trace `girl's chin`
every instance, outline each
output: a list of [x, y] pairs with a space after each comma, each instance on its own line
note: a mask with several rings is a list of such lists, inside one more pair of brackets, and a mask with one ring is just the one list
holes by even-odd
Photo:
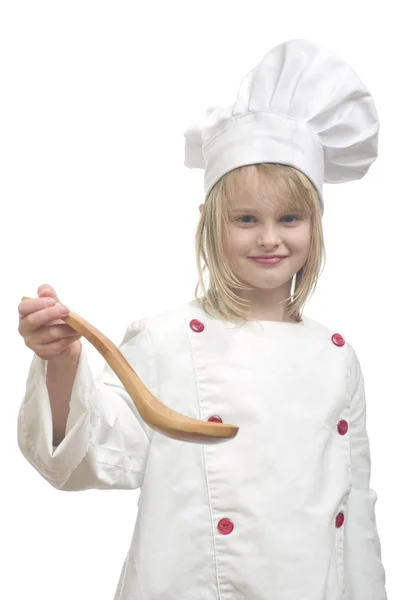
[[242, 283], [258, 290], [274, 290], [283, 286], [290, 287], [291, 283], [292, 277], [287, 279], [283, 277], [284, 278], [269, 277], [264, 280], [264, 278], [242, 277], [240, 276], [239, 278]]

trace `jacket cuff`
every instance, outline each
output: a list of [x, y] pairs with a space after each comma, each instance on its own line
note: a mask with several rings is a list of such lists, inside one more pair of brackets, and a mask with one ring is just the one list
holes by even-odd
[[26, 393], [18, 415], [18, 445], [23, 454], [39, 473], [53, 485], [61, 487], [87, 454], [89, 448], [93, 441], [95, 429], [98, 419], [95, 403], [95, 382], [93, 378], [85, 349], [83, 344], [70, 401], [70, 407], [66, 426], [65, 437], [58, 447], [53, 446], [53, 428], [51, 406], [46, 382], [47, 362], [34, 355], [27, 380]]

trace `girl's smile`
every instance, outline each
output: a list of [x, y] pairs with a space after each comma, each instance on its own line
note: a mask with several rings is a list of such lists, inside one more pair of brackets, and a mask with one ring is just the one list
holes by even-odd
[[248, 257], [258, 264], [265, 265], [276, 265], [280, 263], [288, 257]]

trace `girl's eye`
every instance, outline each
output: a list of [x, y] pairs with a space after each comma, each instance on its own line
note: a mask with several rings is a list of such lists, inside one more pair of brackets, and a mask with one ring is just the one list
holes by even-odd
[[[285, 218], [289, 218], [298, 219], [300, 218], [296, 215], [286, 215]], [[291, 222], [290, 220], [289, 222]]]
[[[248, 223], [248, 221], [241, 221], [241, 219], [256, 219], [254, 216], [250, 215], [244, 215], [242, 216], [237, 218], [237, 221], [239, 221], [243, 223]], [[298, 221], [299, 217], [296, 215], [285, 215], [285, 216], [281, 218], [293, 219], [297, 219]], [[294, 221], [288, 221], [290, 223]]]
[[245, 223], [247, 223], [247, 221], [240, 221], [240, 219], [248, 219], [252, 218], [255, 219], [255, 217], [248, 215], [243, 215], [245, 216], [238, 217], [237, 220], [238, 221]]

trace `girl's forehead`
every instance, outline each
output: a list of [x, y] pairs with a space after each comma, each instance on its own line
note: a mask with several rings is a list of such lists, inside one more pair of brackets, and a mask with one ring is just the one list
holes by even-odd
[[308, 208], [303, 198], [293, 192], [294, 187], [282, 173], [271, 175], [261, 170], [255, 165], [249, 165], [231, 172], [227, 174], [225, 192], [223, 204], [228, 212], [245, 209], [260, 211], [266, 214], [278, 214], [291, 211], [298, 211], [304, 214], [308, 214]]
[[261, 173], [253, 166], [248, 166], [231, 175], [227, 180], [227, 196], [229, 209], [238, 208], [243, 205], [255, 207], [277, 208], [280, 204], [281, 197], [284, 196], [284, 202], [286, 199], [286, 193], [282, 194], [280, 188], [280, 183], [277, 185], [275, 181]]
[[254, 191], [244, 190], [236, 190], [228, 196], [228, 204], [231, 209], [244, 207], [261, 208], [277, 208], [279, 204], [279, 198], [274, 196], [276, 194], [263, 190]]
[[268, 182], [259, 183], [258, 185], [250, 185], [242, 186], [238, 184], [228, 190], [227, 199], [227, 205], [230, 210], [234, 210], [244, 208], [249, 208], [259, 210], [271, 210], [276, 211], [286, 206], [295, 204], [292, 200], [290, 195], [286, 190], [284, 193], [275, 185]]

